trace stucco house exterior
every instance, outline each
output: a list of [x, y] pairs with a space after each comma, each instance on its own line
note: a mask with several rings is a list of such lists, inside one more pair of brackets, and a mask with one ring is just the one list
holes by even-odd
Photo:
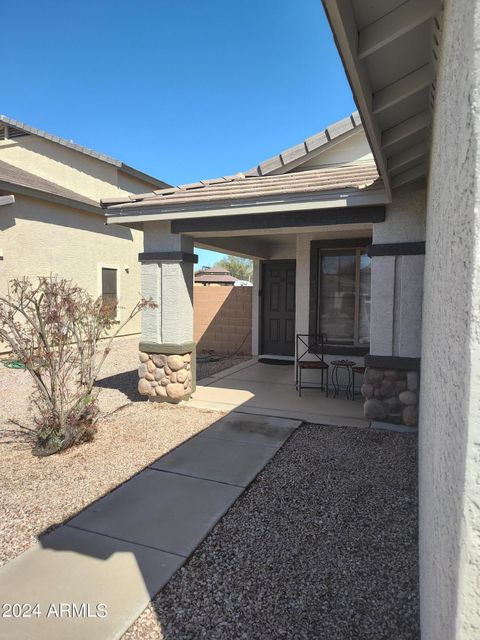
[[293, 353], [295, 334], [325, 329], [330, 334], [332, 355], [344, 354], [366, 363], [364, 389], [366, 413], [389, 421], [401, 412], [403, 422], [413, 423], [419, 402], [420, 544], [421, 627], [423, 640], [475, 639], [480, 633], [480, 358], [480, 193], [478, 177], [480, 166], [480, 4], [466, 0], [370, 0], [322, 0], [359, 111], [253, 169], [240, 174], [124, 198], [104, 198], [108, 225], [144, 229], [144, 249], [140, 256], [143, 293], [159, 302], [158, 309], [145, 311], [142, 320], [141, 355], [163, 369], [167, 359], [175, 378], [158, 392], [141, 380], [141, 392], [168, 400], [187, 399], [195, 388], [192, 296], [194, 245], [251, 257], [255, 260], [252, 353]]
[[[167, 184], [107, 156], [9, 118], [0, 115], [0, 215], [0, 291], [7, 291], [11, 278], [55, 274], [72, 280], [95, 296], [117, 297], [121, 300], [116, 312], [119, 321], [139, 299], [140, 268], [137, 260], [143, 245], [143, 234], [140, 230], [106, 226], [99, 198], [107, 194], [112, 196], [143, 192], [147, 189], [164, 188]], [[138, 316], [124, 330], [129, 333], [137, 333], [141, 330]]]

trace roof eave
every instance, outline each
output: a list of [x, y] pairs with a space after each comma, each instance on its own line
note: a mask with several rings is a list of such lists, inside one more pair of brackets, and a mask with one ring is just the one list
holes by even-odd
[[145, 182], [155, 185], [158, 188], [163, 189], [171, 187], [172, 185], [143, 172], [132, 167], [128, 165], [122, 163], [120, 169], [123, 172], [127, 174], [142, 180]]
[[372, 95], [368, 88], [368, 83], [362, 62], [356, 56], [356, 45], [358, 41], [358, 34], [351, 10], [346, 3], [339, 3], [335, 0], [322, 0], [326, 15], [330, 25], [358, 110], [380, 175], [383, 179], [389, 203], [392, 199], [392, 189], [389, 174], [387, 170], [387, 161], [381, 145], [381, 133], [374, 119], [372, 109]]
[[333, 193], [324, 193], [321, 197], [317, 195], [303, 198], [285, 198], [281, 201], [249, 202], [236, 202], [234, 206], [224, 204], [213, 206], [202, 206], [197, 203], [195, 207], [177, 207], [153, 206], [123, 207], [119, 204], [109, 208], [105, 212], [107, 224], [119, 224], [129, 226], [133, 224], [162, 220], [166, 221], [173, 220], [187, 219], [199, 216], [204, 217], [227, 216], [262, 213], [290, 212], [356, 206], [381, 205], [386, 204], [390, 201], [384, 188], [363, 191], [346, 189]]
[[104, 213], [100, 206], [90, 205], [86, 203], [47, 192], [16, 184], [8, 181], [0, 180], [0, 189], [11, 191], [28, 197], [32, 197], [47, 201], [69, 206], [71, 208], [80, 209], [103, 217]]

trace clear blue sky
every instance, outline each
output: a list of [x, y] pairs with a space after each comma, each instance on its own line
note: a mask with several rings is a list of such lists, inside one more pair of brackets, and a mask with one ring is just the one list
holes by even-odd
[[[7, 4], [5, 13], [18, 20], [1, 31], [0, 50], [6, 77], [0, 108], [1, 113], [108, 154], [173, 184], [234, 173], [247, 169], [352, 112], [355, 107], [320, 0], [244, 0], [237, 2], [210, 0], [90, 0], [78, 2], [19, 0]], [[202, 252], [201, 264], [211, 263], [213, 257]]]

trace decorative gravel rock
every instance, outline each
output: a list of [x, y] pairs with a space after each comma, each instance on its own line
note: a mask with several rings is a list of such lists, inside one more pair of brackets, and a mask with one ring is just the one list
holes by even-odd
[[[389, 369], [367, 368], [365, 372], [364, 383], [361, 388], [362, 395], [365, 399], [364, 408], [364, 413], [367, 418], [374, 420], [382, 420], [396, 424], [403, 423], [413, 427], [417, 424], [417, 411], [404, 412], [403, 408], [410, 405], [414, 406], [418, 405], [418, 372], [410, 371]], [[407, 422], [403, 417], [407, 416]]]
[[157, 380], [161, 380], [165, 377], [165, 373], [164, 368], [157, 368], [155, 374], [155, 379]]
[[167, 398], [167, 392], [166, 387], [160, 385], [155, 388], [155, 390], [157, 395], [163, 398]]
[[370, 429], [306, 425], [299, 428], [154, 600], [151, 605], [122, 637], [126, 640], [419, 640], [418, 604], [416, 439], [413, 435], [374, 431]]
[[374, 389], [373, 385], [369, 384], [365, 383], [367, 384], [363, 384], [361, 388], [361, 392], [362, 396], [368, 399], [373, 397]]
[[147, 369], [149, 373], [154, 373], [156, 370], [156, 366], [153, 360], [149, 359], [147, 363]]
[[175, 383], [171, 383], [166, 386], [166, 391], [169, 397], [173, 400], [178, 401], [182, 399], [185, 393], [185, 390], [183, 384]]
[[365, 374], [365, 380], [370, 383], [382, 382], [384, 376], [382, 371], [377, 369], [371, 368], [367, 368]]
[[148, 395], [150, 394], [151, 386], [148, 381], [144, 378], [140, 378], [138, 384], [138, 392], [142, 395]]
[[172, 355], [167, 357], [167, 364], [169, 368], [173, 371], [177, 371], [182, 368], [183, 368], [184, 364], [184, 360], [182, 356], [178, 355]]
[[417, 411], [417, 407], [413, 405], [409, 405], [404, 408], [402, 414], [403, 421], [406, 425], [411, 426], [416, 426], [418, 418]]
[[405, 391], [399, 394], [399, 399], [403, 404], [408, 405], [416, 405], [417, 403], [417, 396], [414, 392], [410, 391]]
[[417, 391], [418, 387], [418, 373], [415, 371], [409, 371], [407, 374], [407, 386], [408, 390], [413, 391]]
[[188, 371], [185, 369], [183, 369], [179, 371], [178, 372], [176, 375], [177, 382], [182, 383], [183, 383], [187, 380], [188, 376]]
[[388, 416], [388, 410], [385, 404], [379, 400], [375, 399], [370, 399], [365, 402], [364, 407], [364, 413], [366, 417], [370, 419], [383, 420]]
[[395, 382], [395, 392], [399, 394], [400, 393], [406, 390], [407, 390], [407, 384], [405, 380], [399, 380]]
[[[153, 396], [164, 401], [177, 403], [182, 400], [187, 400], [190, 396], [192, 392], [192, 375], [190, 370], [191, 354], [179, 355], [149, 354], [149, 360], [141, 364], [138, 370], [139, 376], [142, 381], [138, 388], [141, 394], [147, 396]], [[161, 387], [170, 390], [161, 391], [157, 390], [160, 382]]]
[[165, 366], [167, 363], [167, 356], [162, 354], [151, 354], [150, 356], [155, 365], [160, 368]]

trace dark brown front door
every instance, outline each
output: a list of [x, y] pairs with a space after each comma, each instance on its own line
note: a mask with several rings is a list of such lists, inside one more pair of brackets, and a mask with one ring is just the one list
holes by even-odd
[[295, 275], [296, 267], [295, 260], [277, 261], [265, 262], [263, 266], [262, 303], [262, 354], [289, 355], [294, 355], [295, 351]]

